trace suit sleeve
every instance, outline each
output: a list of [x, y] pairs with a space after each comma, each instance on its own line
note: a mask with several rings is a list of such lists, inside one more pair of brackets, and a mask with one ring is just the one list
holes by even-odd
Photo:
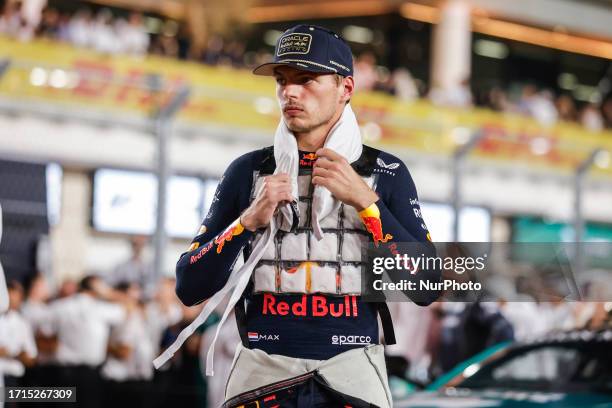
[[225, 285], [239, 254], [253, 233], [243, 228], [239, 223], [239, 217], [242, 210], [248, 206], [252, 180], [252, 155], [248, 154], [235, 160], [228, 168], [224, 174], [216, 190], [212, 204], [196, 236], [192, 241], [189, 250], [181, 255], [176, 267], [176, 294], [185, 305], [190, 306], [201, 302], [211, 297]]
[[[393, 237], [385, 244], [391, 254], [398, 252], [401, 256], [405, 253], [410, 257], [436, 257], [436, 250], [422, 215], [415, 184], [405, 164], [400, 161], [396, 174], [392, 176], [386, 175], [381, 177], [381, 182], [386, 181], [377, 189], [380, 199], [374, 204], [378, 205], [382, 227], [385, 234], [389, 234]], [[413, 281], [426, 280], [434, 282], [439, 282], [441, 278], [441, 272], [438, 268], [425, 269], [421, 268], [416, 274], [406, 277]], [[438, 298], [440, 292], [434, 291], [414, 291], [412, 300], [419, 305], [428, 305]], [[402, 246], [395, 243], [415, 243], [410, 245], [410, 250], [402, 250]]]

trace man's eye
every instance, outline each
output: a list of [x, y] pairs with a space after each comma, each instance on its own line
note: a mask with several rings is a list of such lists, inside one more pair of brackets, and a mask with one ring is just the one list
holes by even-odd
[[310, 77], [304, 77], [300, 78], [299, 82], [302, 84], [306, 84], [312, 81], [312, 78]]

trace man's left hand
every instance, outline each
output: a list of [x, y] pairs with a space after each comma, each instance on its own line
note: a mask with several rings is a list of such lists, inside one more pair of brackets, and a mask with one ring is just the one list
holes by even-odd
[[322, 148], [316, 151], [317, 159], [313, 167], [312, 180], [313, 184], [323, 186], [329, 190], [337, 199], [348, 205], [350, 205], [360, 211], [368, 207], [378, 200], [378, 196], [355, 171], [344, 157], [332, 150], [327, 148]]

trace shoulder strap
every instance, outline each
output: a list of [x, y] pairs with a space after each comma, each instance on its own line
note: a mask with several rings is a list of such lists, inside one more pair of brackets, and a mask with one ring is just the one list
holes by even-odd
[[396, 340], [395, 335], [393, 323], [390, 312], [388, 306], [386, 302], [377, 302], [376, 307], [381, 320], [382, 329], [386, 345], [391, 345], [396, 344]]
[[244, 297], [240, 297], [242, 298], [235, 304], [234, 309], [238, 332], [240, 336], [242, 344], [247, 348], [249, 348], [248, 334], [247, 329], [246, 314], [244, 302]]

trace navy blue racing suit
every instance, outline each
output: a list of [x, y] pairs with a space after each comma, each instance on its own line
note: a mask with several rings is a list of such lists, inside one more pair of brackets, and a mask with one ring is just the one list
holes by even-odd
[[[257, 337], [249, 335], [249, 347], [260, 349], [270, 354], [279, 354], [291, 357], [324, 360], [353, 348], [363, 346], [356, 344], [334, 344], [331, 340], [335, 335], [358, 336], [372, 344], [377, 344], [379, 337], [376, 305], [362, 301], [360, 296], [333, 296], [321, 294], [251, 294], [246, 295], [246, 327], [249, 333], [257, 333]], [[176, 294], [185, 305], [194, 305], [209, 298], [224, 286], [241, 251], [253, 237], [255, 233], [245, 230], [228, 240], [219, 241], [220, 234], [228, 228], [250, 204], [254, 170], [271, 175], [275, 167], [272, 147], [268, 147], [245, 154], [233, 161], [223, 176], [217, 189], [210, 209], [203, 222], [198, 235], [193, 240], [190, 250], [181, 255], [176, 268]], [[405, 164], [395, 156], [364, 145], [361, 157], [351, 165], [360, 174], [370, 175], [376, 174], [378, 178], [375, 189], [379, 197], [375, 204], [379, 208], [382, 227], [385, 234], [391, 234], [394, 242], [421, 242], [429, 255], [436, 254], [426, 225], [422, 217], [415, 185]], [[312, 153], [300, 151], [300, 172], [311, 171], [314, 160]], [[418, 273], [420, 279], [440, 280], [440, 272], [423, 270]], [[293, 313], [296, 302], [304, 305], [305, 313]], [[333, 310], [345, 309], [343, 314], [320, 313], [321, 310]], [[426, 305], [435, 299], [435, 293], [430, 298], [419, 303]]]

